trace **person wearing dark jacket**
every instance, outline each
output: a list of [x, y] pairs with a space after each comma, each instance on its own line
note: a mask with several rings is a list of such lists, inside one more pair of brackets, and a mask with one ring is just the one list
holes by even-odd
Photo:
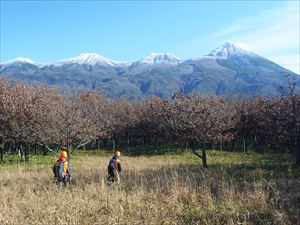
[[66, 151], [62, 151], [60, 154], [60, 157], [54, 165], [53, 168], [54, 177], [56, 182], [58, 183], [63, 182], [66, 187], [67, 184], [70, 180], [70, 170], [68, 162], [68, 156]]
[[114, 153], [114, 154], [113, 158], [109, 161], [108, 168], [108, 175], [107, 182], [119, 182], [120, 180], [120, 176], [122, 173], [122, 168], [120, 159], [121, 153], [119, 149], [117, 149]]

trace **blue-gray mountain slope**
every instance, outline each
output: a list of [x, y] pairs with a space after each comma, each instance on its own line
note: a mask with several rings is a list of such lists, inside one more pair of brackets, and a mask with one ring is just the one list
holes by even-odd
[[168, 98], [174, 93], [178, 91], [185, 94], [196, 92], [205, 95], [224, 95], [228, 96], [239, 95], [281, 95], [281, 88], [287, 86], [287, 75], [294, 77], [297, 84], [296, 90], [300, 91], [300, 76], [248, 50], [239, 44], [228, 42], [205, 56], [182, 61], [173, 55], [169, 53], [160, 54], [154, 53], [141, 60], [131, 63], [124, 63], [118, 62], [108, 59], [96, 54], [88, 54], [86, 53], [74, 58], [63, 60], [50, 64], [39, 64], [29, 60], [17, 60], [0, 64], [0, 76], [7, 76], [17, 80], [22, 80], [30, 82], [43, 82], [50, 85], [55, 85], [61, 88], [78, 88], [103, 92], [114, 98], [124, 96], [131, 98], [143, 98], [152, 95], [156, 95], [164, 98]]

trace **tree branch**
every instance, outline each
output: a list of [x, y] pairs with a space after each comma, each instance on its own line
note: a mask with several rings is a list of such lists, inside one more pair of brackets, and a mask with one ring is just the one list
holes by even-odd
[[52, 152], [56, 155], [59, 156], [59, 155], [56, 151], [52, 149], [47, 145], [43, 143], [36, 143], [41, 146], [45, 146], [47, 149], [48, 150]]
[[89, 140], [80, 144], [73, 149], [72, 150], [71, 154], [73, 154], [74, 151], [87, 144], [93, 140], [91, 139], [89, 139]]
[[198, 156], [198, 157], [202, 159], [202, 156], [198, 153], [197, 153], [195, 149], [192, 148], [193, 153]]

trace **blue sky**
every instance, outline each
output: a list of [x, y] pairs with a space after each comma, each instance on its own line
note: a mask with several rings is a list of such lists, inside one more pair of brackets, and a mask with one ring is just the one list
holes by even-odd
[[228, 40], [242, 42], [255, 52], [299, 73], [299, 26], [299, 1], [139, 1], [25, 1], [1, 0], [0, 43], [0, 61], [4, 62], [19, 57], [27, 57], [39, 62], [48, 62], [78, 55], [83, 52], [94, 52], [119, 61], [132, 61], [140, 59], [152, 52], [170, 52], [183, 59], [205, 55]]

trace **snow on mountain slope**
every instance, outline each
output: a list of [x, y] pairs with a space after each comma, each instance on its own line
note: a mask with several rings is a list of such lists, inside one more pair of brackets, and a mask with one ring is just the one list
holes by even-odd
[[226, 43], [215, 49], [208, 54], [208, 56], [212, 56], [212, 57], [228, 59], [229, 58], [233, 55], [240, 54], [253, 54], [247, 46], [239, 42], [226, 42]]
[[180, 63], [180, 59], [174, 55], [170, 53], [167, 52], [163, 53], [152, 53], [141, 60], [137, 62], [139, 63], [152, 64], [167, 64], [176, 65]]
[[[7, 76], [17, 80], [24, 80], [30, 82], [44, 82], [51, 85], [56, 85], [61, 88], [77, 87], [82, 89], [103, 92], [112, 97], [129, 96], [127, 97], [141, 98], [152, 95], [157, 95], [161, 97], [168, 98], [176, 91], [180, 91], [185, 94], [196, 92], [206, 95], [228, 95], [228, 96], [249, 94], [258, 95], [280, 95], [280, 88], [286, 86], [287, 82], [285, 76], [289, 74], [296, 78], [296, 83], [300, 84], [300, 77], [265, 58], [258, 55], [252, 52], [242, 44], [233, 42], [228, 42], [213, 50], [208, 56], [196, 57], [183, 61], [169, 53], [153, 53], [140, 60], [130, 63], [121, 63], [104, 57], [94, 53], [84, 53], [76, 57], [45, 64], [41, 67], [33, 66], [38, 64], [30, 59], [22, 58], [16, 59], [0, 65], [0, 76]], [[296, 90], [300, 90], [299, 84]]]
[[97, 65], [110, 66], [112, 67], [120, 65], [125, 63], [115, 61], [113, 60], [100, 55], [95, 53], [83, 53], [78, 56], [70, 58], [57, 61], [53, 63], [50, 63], [50, 65], [61, 66], [67, 64], [72, 64], [89, 65], [93, 65], [91, 66]]
[[36, 62], [29, 58], [18, 57], [18, 58], [5, 62], [2, 63], [1, 61], [0, 65], [7, 66], [9, 66], [15, 64], [23, 64], [25, 63], [34, 65], [40, 67], [44, 65], [41, 63]]

